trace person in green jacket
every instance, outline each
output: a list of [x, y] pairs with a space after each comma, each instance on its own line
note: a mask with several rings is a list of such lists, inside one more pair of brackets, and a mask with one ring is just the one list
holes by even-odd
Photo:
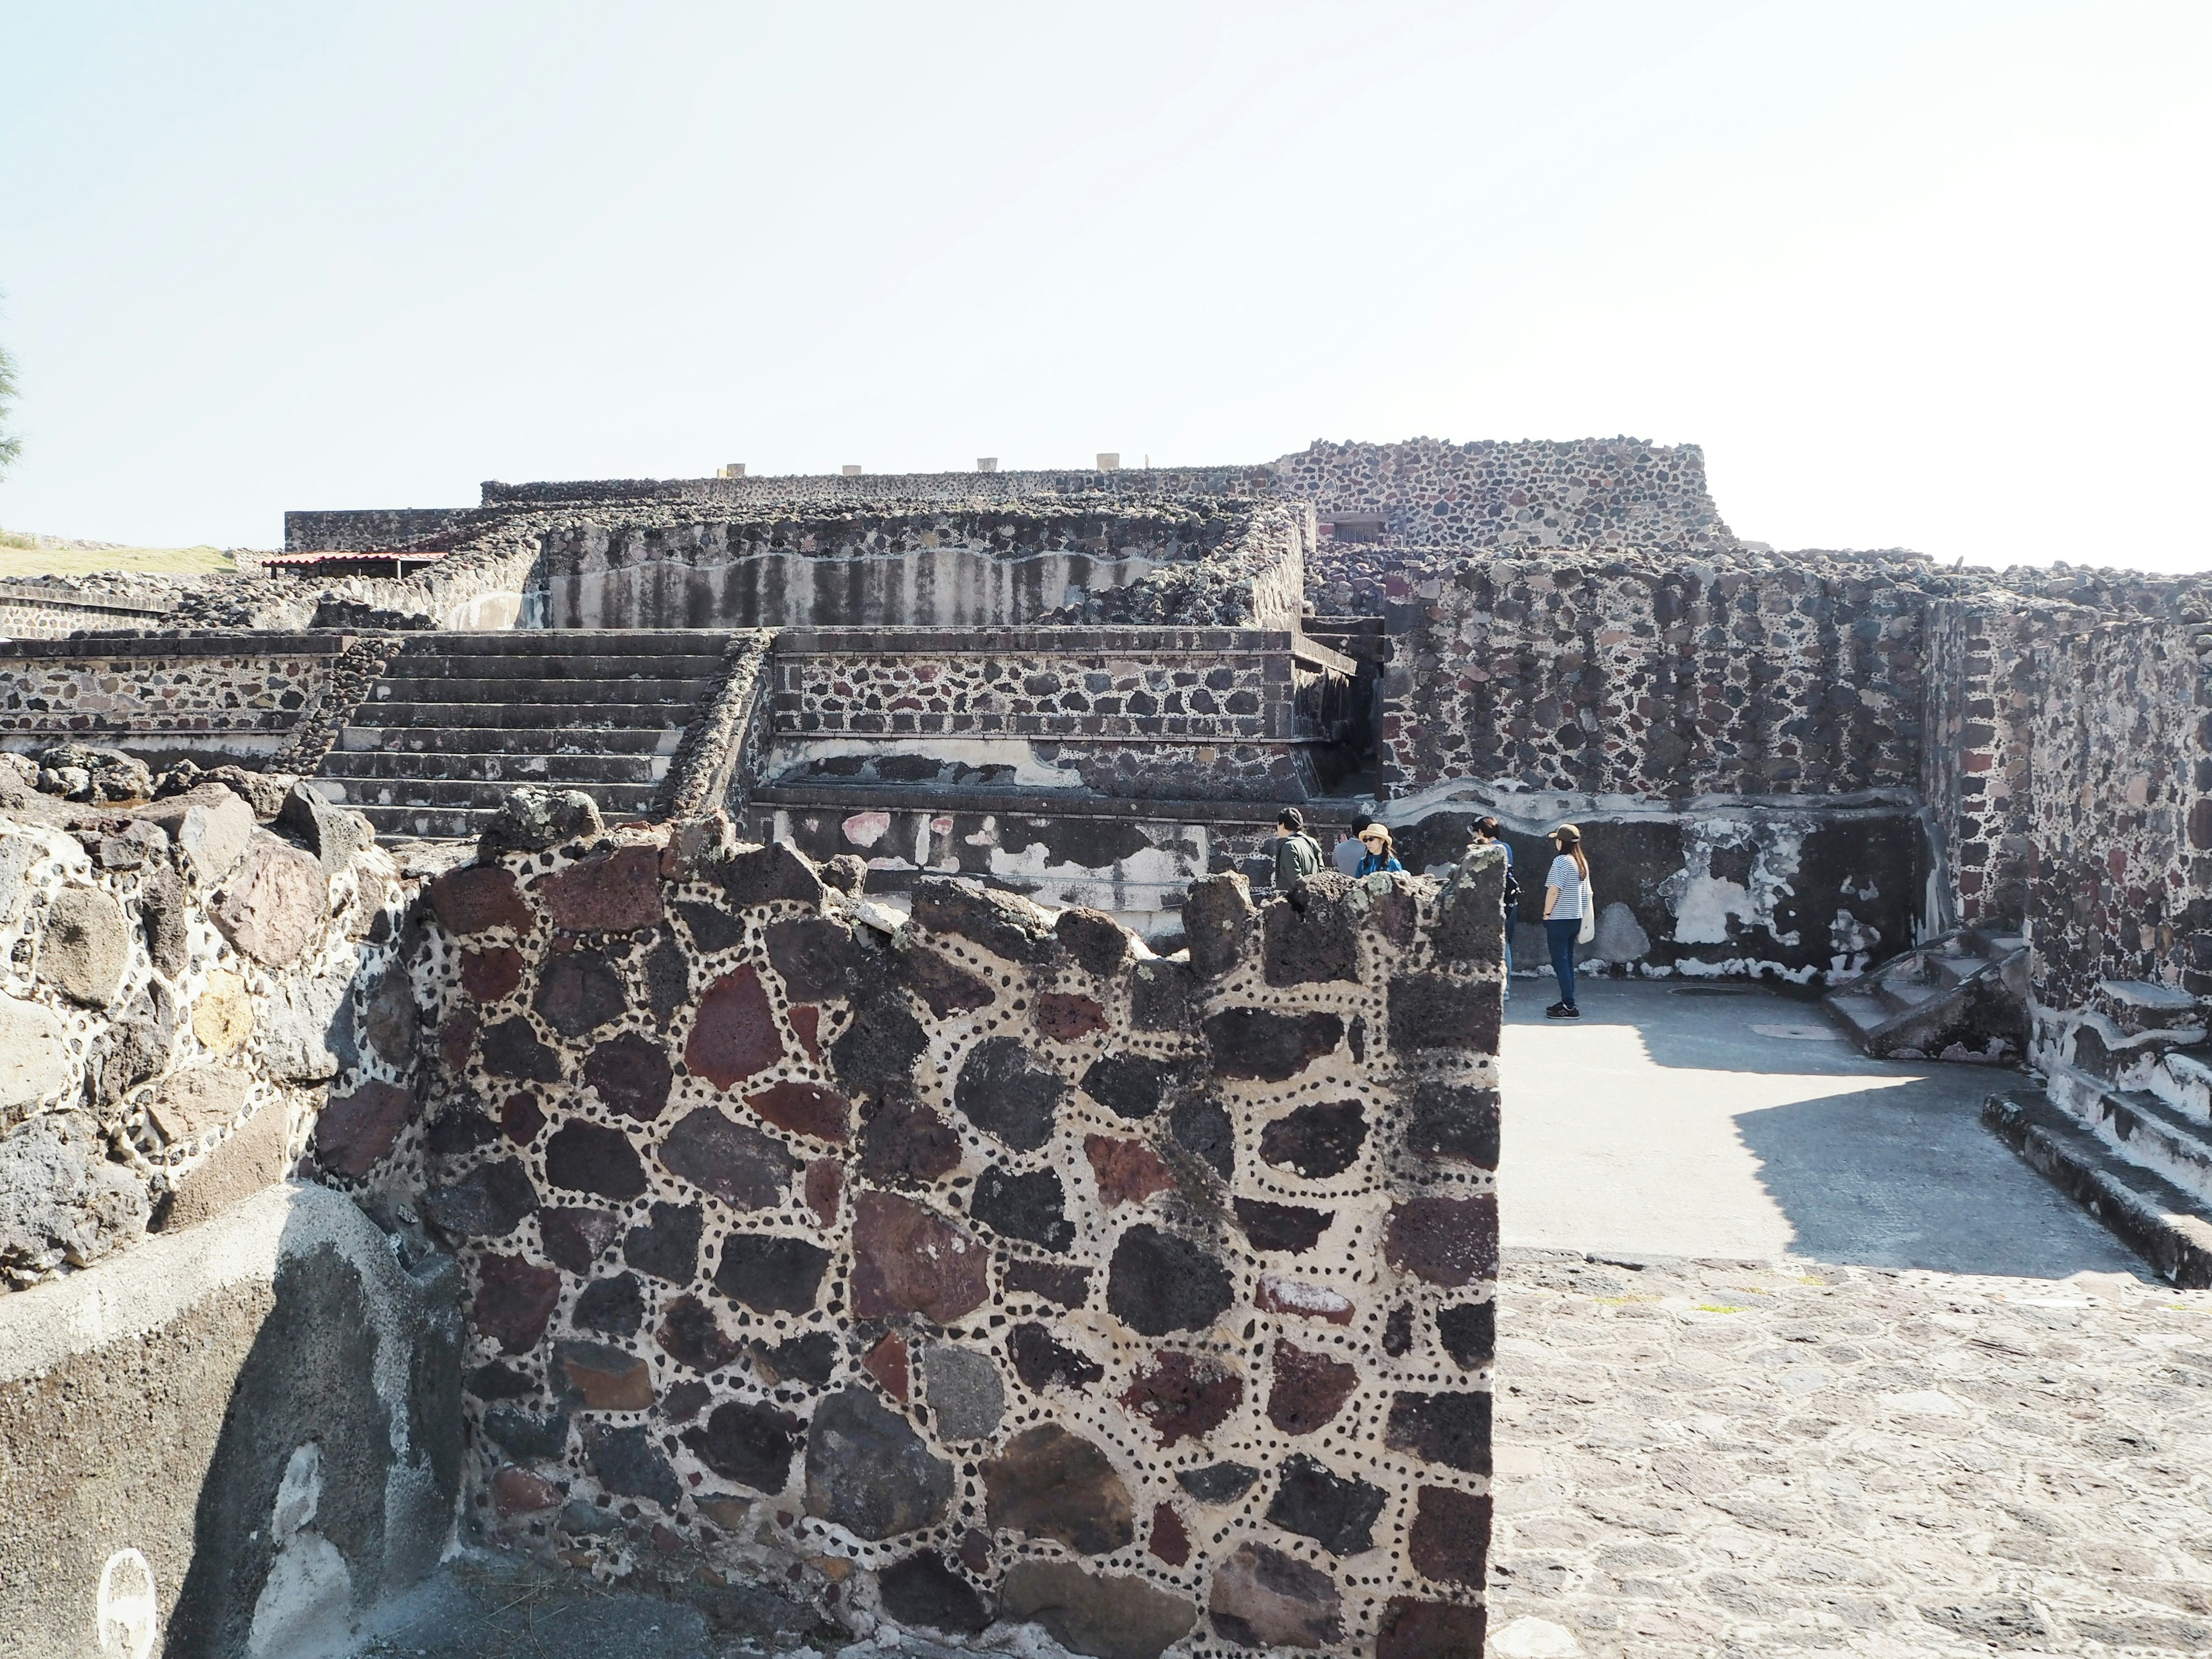
[[1305, 830], [1302, 811], [1294, 807], [1285, 809], [1278, 818], [1279, 836], [1275, 842], [1275, 890], [1287, 896], [1300, 878], [1323, 868], [1324, 854], [1317, 841]]

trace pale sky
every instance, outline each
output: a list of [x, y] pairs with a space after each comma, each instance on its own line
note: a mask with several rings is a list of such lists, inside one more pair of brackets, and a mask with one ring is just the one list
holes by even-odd
[[2199, 1], [1449, 0], [1448, 3], [808, 4], [0, 0], [0, 337], [19, 360], [23, 461], [0, 485], [0, 526], [114, 541], [276, 546], [283, 509], [471, 503], [481, 479], [702, 476], [733, 459], [757, 472], [1081, 465], [1103, 449], [1164, 465], [1263, 460], [1325, 439], [1637, 436], [1703, 444], [1717, 503], [1738, 533], [1784, 546], [1910, 546], [1949, 558], [2209, 568], [2212, 7]]

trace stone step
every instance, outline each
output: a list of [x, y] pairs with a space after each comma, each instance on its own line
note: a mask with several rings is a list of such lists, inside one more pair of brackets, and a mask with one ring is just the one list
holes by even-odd
[[402, 726], [348, 726], [341, 729], [337, 749], [349, 752], [495, 753], [519, 756], [542, 754], [611, 755], [620, 753], [672, 756], [682, 744], [682, 727], [626, 730], [581, 730], [572, 721], [530, 729], [495, 726], [446, 728]]
[[665, 775], [671, 760], [668, 755], [506, 754], [490, 750], [469, 753], [392, 750], [336, 750], [327, 757], [320, 773], [325, 778], [438, 780], [449, 778], [476, 781], [505, 781], [512, 785], [558, 782], [564, 787], [602, 783], [655, 782]]
[[2069, 1089], [2059, 1103], [2118, 1156], [2150, 1170], [2191, 1196], [2197, 1205], [2212, 1210], [2212, 1131], [2148, 1091]]
[[[495, 810], [516, 783], [447, 780], [374, 779], [361, 780], [322, 776], [316, 781], [324, 793], [348, 806], [366, 809], [373, 806], [447, 810], [463, 807]], [[586, 790], [610, 817], [645, 816], [653, 804], [657, 787], [645, 783], [593, 783]], [[564, 787], [556, 780], [544, 780], [541, 787]]]
[[393, 703], [370, 700], [354, 712], [373, 714], [381, 726], [579, 730], [681, 731], [696, 714], [693, 705], [685, 703], [512, 704], [489, 702]]
[[1889, 1009], [1897, 1012], [1911, 1012], [1934, 999], [1948, 994], [1953, 987], [1948, 985], [1926, 983], [1901, 975], [1882, 977], [1877, 983], [1876, 997]]
[[443, 652], [404, 652], [391, 665], [398, 672], [416, 678], [434, 678], [455, 674], [502, 680], [536, 674], [567, 679], [618, 679], [641, 677], [672, 678], [712, 678], [720, 674], [724, 663], [720, 653], [562, 655], [549, 653]]
[[2187, 1193], [2149, 1170], [2123, 1158], [2039, 1091], [2026, 1089], [1991, 1094], [1982, 1109], [1982, 1122], [2033, 1166], [2144, 1257], [2167, 1281], [2185, 1288], [2212, 1288], [2212, 1224]]
[[1824, 1000], [1824, 1005], [1838, 1016], [1856, 1039], [1863, 1041], [1888, 1021], [1893, 1012], [1876, 997], [1862, 992], [1846, 989], [1831, 993]]
[[368, 707], [392, 704], [437, 705], [481, 703], [500, 708], [514, 704], [568, 706], [582, 703], [650, 704], [693, 706], [711, 690], [713, 681], [703, 678], [614, 678], [595, 679], [518, 676], [510, 678], [433, 678], [386, 675], [372, 687]]
[[356, 805], [351, 808], [369, 819], [380, 838], [475, 839], [496, 815], [493, 811], [463, 808], [430, 808]]
[[657, 653], [719, 655], [729, 635], [727, 629], [517, 629], [495, 631], [434, 631], [410, 635], [401, 658], [421, 653], [648, 655]]

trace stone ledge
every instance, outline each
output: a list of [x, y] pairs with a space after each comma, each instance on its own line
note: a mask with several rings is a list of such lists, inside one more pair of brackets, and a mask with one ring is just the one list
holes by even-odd
[[63, 640], [10, 640], [0, 642], [0, 659], [198, 658], [310, 656], [337, 656], [356, 643], [356, 635], [242, 630], [235, 632], [216, 631], [148, 634], [94, 635]]

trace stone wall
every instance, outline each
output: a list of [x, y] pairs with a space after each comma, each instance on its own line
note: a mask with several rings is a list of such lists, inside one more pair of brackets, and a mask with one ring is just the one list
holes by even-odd
[[167, 608], [82, 593], [62, 594], [24, 584], [0, 583], [0, 641], [27, 639], [57, 640], [79, 630], [155, 626], [167, 615]]
[[1393, 610], [1382, 739], [1383, 793], [1399, 798], [1460, 781], [1647, 801], [1910, 792], [1922, 781], [1923, 567], [1740, 558], [1705, 561], [1622, 558], [1465, 561]]
[[471, 1525], [599, 1576], [658, 1577], [701, 1597], [781, 1595], [861, 1633], [886, 1620], [957, 1639], [1024, 1620], [1094, 1656], [1222, 1655], [1261, 1648], [1432, 1659], [1480, 1654], [1496, 1225], [1498, 862], [1486, 854], [1447, 879], [1316, 878], [1304, 899], [1252, 911], [1238, 878], [1202, 884], [1192, 900], [1190, 960], [1157, 959], [1106, 917], [924, 883], [904, 926], [852, 903], [793, 851], [730, 846], [711, 820], [462, 866], [432, 884], [414, 971], [441, 1065], [424, 1079], [423, 1110], [355, 1184], [356, 1138], [322, 1156], [371, 1202], [406, 1194], [462, 1255], [472, 1334], [465, 1380]]
[[0, 747], [27, 752], [64, 741], [107, 743], [147, 757], [185, 753], [268, 757], [281, 750], [303, 715], [323, 700], [334, 662], [355, 643], [343, 635], [234, 633], [0, 642]]

